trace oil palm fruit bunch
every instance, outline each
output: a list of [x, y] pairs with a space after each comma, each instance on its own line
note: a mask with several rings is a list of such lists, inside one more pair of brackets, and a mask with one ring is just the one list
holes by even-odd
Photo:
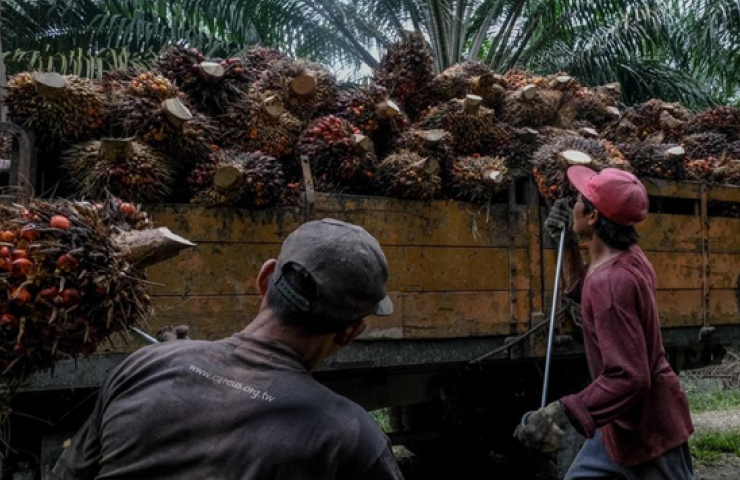
[[533, 74], [524, 70], [517, 69], [513, 69], [506, 72], [503, 77], [510, 91], [514, 91], [519, 90], [529, 85], [533, 85], [539, 88], [547, 88], [551, 81], [546, 77]]
[[70, 142], [90, 139], [101, 130], [107, 117], [108, 109], [106, 98], [90, 80], [71, 75], [63, 76], [56, 73], [30, 73], [26, 72], [16, 76], [9, 81], [6, 86], [5, 104], [8, 108], [9, 115], [15, 122], [32, 131], [36, 134], [39, 145], [57, 144], [61, 142]]
[[719, 133], [706, 132], [686, 136], [681, 140], [681, 144], [686, 152], [686, 157], [690, 159], [695, 159], [711, 157], [722, 157], [725, 153], [728, 147], [727, 137]]
[[680, 179], [683, 175], [683, 164], [686, 154], [684, 148], [677, 144], [665, 144], [663, 143], [655, 144], [648, 142], [627, 142], [618, 144], [617, 147], [627, 159], [634, 170], [636, 175], [641, 176], [670, 179]]
[[298, 181], [288, 181], [285, 186], [278, 202], [278, 206], [283, 207], [297, 207], [301, 205], [302, 201], [302, 194], [304, 190], [302, 182]]
[[230, 105], [225, 115], [220, 118], [222, 129], [221, 141], [226, 148], [242, 153], [247, 153], [258, 150], [279, 159], [291, 155], [301, 132], [302, 122], [286, 110], [283, 103], [278, 96], [274, 95], [266, 97], [258, 93], [245, 93], [234, 103]]
[[611, 123], [619, 119], [620, 113], [617, 106], [621, 88], [618, 82], [593, 89], [581, 87], [574, 91], [568, 93], [563, 100], [557, 114], [557, 123], [565, 128], [578, 127], [594, 128], [599, 131]]
[[729, 142], [725, 151], [725, 157], [736, 160], [740, 160], [740, 141]]
[[190, 103], [198, 110], [212, 116], [224, 114], [229, 105], [239, 98], [241, 92], [256, 79], [256, 73], [247, 71], [240, 58], [233, 58], [226, 60], [208, 60], [196, 49], [187, 49], [179, 45], [173, 45], [166, 50], [157, 62], [157, 67], [186, 94]]
[[284, 103], [286, 110], [304, 123], [327, 112], [335, 109], [339, 93], [338, 83], [335, 76], [321, 65], [301, 60], [294, 61], [286, 60], [281, 62], [273, 63], [270, 68], [264, 71], [258, 81], [254, 84], [254, 88], [264, 96], [276, 96]]
[[348, 122], [334, 115], [330, 115], [314, 120], [303, 133], [296, 148], [296, 155], [299, 159], [304, 156], [308, 157], [317, 191], [338, 193], [349, 192], [363, 193], [368, 189], [377, 165], [377, 161], [372, 140]]
[[467, 94], [479, 95], [483, 100], [483, 105], [489, 108], [496, 109], [501, 106], [506, 96], [506, 82], [502, 77], [495, 75], [484, 63], [467, 61], [450, 67], [435, 77], [431, 86], [434, 98], [437, 102], [442, 103], [454, 99], [463, 99]]
[[276, 205], [281, 197], [285, 182], [282, 167], [275, 157], [270, 156], [258, 151], [246, 154], [222, 151], [218, 155], [220, 159], [219, 163], [214, 168], [210, 186], [195, 196], [194, 202], [209, 205], [219, 205], [240, 206], [261, 208]]
[[443, 189], [450, 185], [450, 173], [454, 157], [454, 153], [452, 135], [443, 129], [422, 130], [414, 128], [402, 134], [395, 139], [393, 146], [393, 151], [398, 151], [405, 150], [414, 152], [424, 158], [430, 158], [436, 161], [440, 168], [440, 174], [443, 184]]
[[721, 160], [720, 164], [716, 167], [712, 173], [712, 181], [716, 183], [730, 185], [740, 185], [740, 160], [738, 160], [727, 157]]
[[548, 203], [552, 203], [556, 199], [575, 196], [575, 191], [568, 181], [566, 174], [568, 167], [575, 165], [582, 165], [593, 169], [597, 171], [606, 166], [609, 160], [608, 153], [601, 141], [594, 139], [588, 139], [578, 136], [555, 138], [538, 149], [533, 156], [534, 167], [533, 172], [540, 193]]
[[528, 84], [520, 89], [508, 93], [506, 99], [503, 109], [502, 118], [505, 122], [515, 127], [535, 127], [553, 124], [563, 93], [552, 90], [542, 89], [533, 84]]
[[436, 159], [423, 157], [416, 153], [408, 150], [400, 150], [385, 158], [379, 165], [377, 170], [375, 188], [382, 195], [406, 199], [431, 200], [441, 192], [442, 186], [442, 180], [440, 174], [441, 167]]
[[715, 157], [704, 157], [706, 158], [684, 159], [683, 167], [684, 177], [689, 180], [713, 183], [715, 170], [719, 168], [723, 163], [723, 158]]
[[416, 120], [424, 110], [428, 108], [431, 102], [431, 85], [435, 75], [434, 60], [431, 48], [421, 32], [405, 32], [400, 40], [389, 47], [385, 55], [376, 68], [374, 74], [374, 81], [387, 89], [391, 96], [400, 103], [403, 110], [409, 115], [412, 120]]
[[513, 173], [530, 172], [532, 168], [532, 162], [534, 153], [548, 140], [548, 136], [544, 134], [539, 130], [526, 127], [509, 130], [510, 136], [509, 142], [499, 151], [499, 155], [504, 156], [507, 160], [508, 167]]
[[477, 203], [487, 203], [508, 190], [509, 173], [506, 163], [506, 159], [502, 157], [482, 157], [474, 154], [473, 156], [458, 157], [453, 161], [450, 174], [451, 180], [451, 193], [456, 199]]
[[338, 101], [337, 116], [346, 120], [359, 129], [362, 134], [370, 137], [374, 144], [378, 155], [382, 157], [391, 151], [393, 139], [401, 133], [407, 130], [411, 126], [408, 118], [394, 101], [388, 97], [387, 88], [371, 83], [369, 86], [359, 88], [343, 92], [340, 96]]
[[129, 95], [119, 95], [111, 110], [113, 131], [117, 137], [134, 137], [160, 150], [175, 161], [180, 170], [189, 172], [193, 167], [208, 156], [217, 142], [217, 128], [209, 118], [199, 113], [193, 113], [178, 97], [168, 98], [162, 101], [147, 97], [140, 97]]
[[275, 49], [270, 47], [257, 46], [249, 49], [241, 56], [241, 62], [248, 72], [256, 72], [258, 75], [262, 72], [270, 68], [273, 64], [288, 61], [289, 59], [287, 56]]
[[670, 142], [678, 141], [684, 134], [690, 116], [688, 111], [678, 103], [666, 103], [656, 99], [653, 99], [629, 108], [623, 113], [621, 119], [608, 127], [604, 132], [605, 136], [610, 140], [620, 142], [646, 140], [650, 135], [662, 134], [665, 141]]
[[148, 145], [129, 139], [105, 139], [101, 141], [89, 141], [73, 145], [62, 154], [61, 162], [78, 194], [94, 199], [105, 198], [108, 192], [125, 201], [134, 202], [148, 202], [165, 200], [170, 193], [174, 180], [175, 169], [172, 161]]
[[157, 73], [151, 72], [142, 72], [128, 83], [128, 90], [130, 94], [140, 97], [149, 98], [162, 101], [166, 99], [178, 96], [179, 92], [177, 88], [165, 77]]
[[[0, 206], [0, 235], [3, 245], [0, 249], [0, 268], [3, 272], [0, 311], [0, 377], [8, 384], [15, 380], [22, 380], [40, 369], [52, 368], [58, 359], [93, 353], [98, 345], [116, 333], [126, 335], [130, 327], [147, 321], [152, 314], [151, 299], [147, 292], [145, 268], [175, 255], [177, 250], [194, 245], [164, 229], [152, 230], [147, 215], [131, 204], [111, 198], [101, 203], [32, 200], [27, 206]], [[179, 246], [167, 254], [166, 250], [175, 245]]]
[[496, 128], [494, 111], [482, 106], [482, 98], [474, 95], [468, 95], [462, 100], [455, 99], [434, 108], [420, 120], [417, 127], [421, 129], [442, 129], [452, 133], [455, 153], [459, 155], [465, 155], [482, 152], [486, 145], [493, 140], [498, 140], [496, 135], [500, 133]]
[[[195, 165], [186, 180], [187, 185], [193, 199], [198, 193], [206, 190], [212, 186], [212, 181], [217, 167], [222, 160], [224, 153], [219, 149], [214, 149], [211, 153]], [[190, 201], [196, 201], [194, 199]]]
[[740, 108], [731, 106], [720, 106], [698, 113], [687, 125], [686, 132], [690, 134], [708, 132], [718, 133], [725, 135], [729, 141], [735, 141], [740, 140]]

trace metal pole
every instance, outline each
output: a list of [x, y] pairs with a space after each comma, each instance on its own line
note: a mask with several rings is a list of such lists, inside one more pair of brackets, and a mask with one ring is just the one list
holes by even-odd
[[546, 362], [542, 395], [541, 406], [545, 407], [547, 404], [549, 381], [555, 325], [555, 320], [557, 309], [557, 303], [558, 297], [563, 255], [565, 240], [565, 228], [562, 228], [560, 235], [559, 244], [556, 268], [550, 320], [548, 340], [546, 356]]
[[144, 341], [150, 344], [155, 344], [160, 343], [157, 339], [149, 335], [143, 331], [136, 327], [132, 327], [131, 330]]

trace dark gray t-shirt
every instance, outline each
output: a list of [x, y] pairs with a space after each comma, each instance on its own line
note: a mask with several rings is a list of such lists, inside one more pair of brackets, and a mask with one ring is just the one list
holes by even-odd
[[218, 342], [176, 341], [144, 348], [131, 355], [113, 371], [102, 388], [94, 412], [59, 460], [53, 471], [58, 478], [79, 480], [96, 479], [323, 479], [402, 479], [387, 438], [367, 413], [359, 406], [316, 382], [302, 364], [296, 352], [284, 345], [240, 333]]

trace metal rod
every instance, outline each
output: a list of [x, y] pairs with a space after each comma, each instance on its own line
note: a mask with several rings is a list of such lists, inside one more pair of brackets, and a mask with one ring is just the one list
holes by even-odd
[[144, 341], [150, 344], [156, 344], [160, 343], [157, 339], [153, 337], [136, 327], [132, 327], [131, 330]]
[[541, 404], [542, 408], [547, 405], [547, 401], [549, 382], [551, 362], [555, 325], [555, 321], [557, 310], [557, 303], [558, 297], [563, 255], [565, 240], [565, 228], [562, 228], [560, 235], [559, 244], [553, 292], [548, 340], [546, 355], [546, 361]]

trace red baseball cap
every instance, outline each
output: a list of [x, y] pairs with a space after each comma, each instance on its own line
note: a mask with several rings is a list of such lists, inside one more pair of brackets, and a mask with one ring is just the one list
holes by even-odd
[[578, 192], [591, 202], [598, 211], [608, 219], [617, 224], [624, 226], [630, 226], [645, 219], [649, 208], [649, 202], [647, 192], [644, 186], [637, 177], [630, 173], [614, 168], [607, 168], [598, 173], [585, 166], [573, 166], [568, 169], [567, 174], [568, 178]]

